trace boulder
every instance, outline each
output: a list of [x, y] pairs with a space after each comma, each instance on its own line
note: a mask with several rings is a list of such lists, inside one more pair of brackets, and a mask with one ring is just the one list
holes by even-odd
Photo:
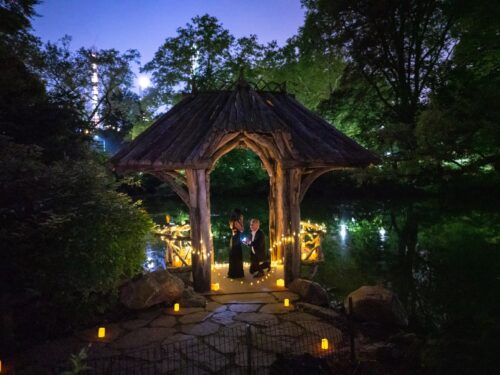
[[167, 270], [173, 275], [179, 278], [183, 281], [186, 286], [192, 285], [192, 270], [191, 266], [186, 266], [182, 267], [168, 267]]
[[185, 288], [182, 294], [180, 301], [179, 301], [181, 306], [186, 307], [205, 307], [207, 302], [205, 297], [195, 292], [192, 287], [189, 287]]
[[333, 309], [319, 306], [304, 302], [299, 302], [295, 304], [296, 308], [300, 310], [317, 316], [330, 321], [336, 320], [340, 320], [342, 319], [341, 315], [334, 310]]
[[136, 279], [130, 281], [121, 289], [120, 300], [125, 306], [131, 309], [142, 309], [164, 302], [170, 304], [176, 301], [181, 297], [184, 290], [184, 284], [182, 280], [172, 275], [167, 270], [159, 270], [145, 274]]
[[408, 317], [400, 301], [394, 293], [381, 286], [363, 286], [349, 294], [344, 303], [346, 311], [349, 311], [349, 298], [352, 298], [353, 308], [353, 316], [358, 320], [364, 322], [369, 322], [378, 323], [386, 325], [399, 326], [408, 326]]
[[288, 287], [289, 291], [296, 293], [300, 295], [302, 301], [321, 306], [326, 306], [329, 304], [329, 300], [327, 291], [319, 284], [315, 282], [309, 280], [297, 278]]

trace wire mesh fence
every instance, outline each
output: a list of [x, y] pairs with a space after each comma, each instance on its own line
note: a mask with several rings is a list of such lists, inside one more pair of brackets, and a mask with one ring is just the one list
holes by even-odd
[[196, 337], [180, 334], [176, 334], [162, 343], [136, 350], [124, 352], [119, 354], [91, 352], [87, 361], [88, 368], [85, 373], [98, 375], [113, 374], [133, 375], [138, 374], [250, 374], [280, 374], [289, 373], [288, 368], [298, 358], [317, 368], [326, 367], [330, 361], [334, 360], [337, 352], [348, 345], [347, 336], [331, 324], [324, 321], [309, 321], [287, 322], [279, 324], [274, 321], [263, 321], [253, 324], [239, 324], [221, 327], [216, 334]]

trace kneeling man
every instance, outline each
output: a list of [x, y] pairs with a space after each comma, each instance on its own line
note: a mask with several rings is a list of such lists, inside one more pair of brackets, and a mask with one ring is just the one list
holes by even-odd
[[251, 235], [252, 235], [251, 239], [248, 243], [251, 249], [250, 260], [251, 260], [250, 273], [254, 274], [254, 278], [262, 277], [264, 274], [263, 270], [266, 268], [270, 271], [270, 262], [266, 258], [265, 240], [265, 236], [264, 232], [260, 228], [260, 222], [257, 218], [252, 218], [250, 222]]

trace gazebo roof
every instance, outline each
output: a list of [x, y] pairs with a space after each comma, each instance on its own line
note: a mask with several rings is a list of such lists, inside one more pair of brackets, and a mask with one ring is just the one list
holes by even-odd
[[[260, 154], [264, 153], [272, 159], [279, 160], [284, 167], [301, 166], [310, 168], [329, 167], [364, 167], [378, 162], [379, 158], [336, 129], [330, 124], [306, 108], [285, 91], [262, 91], [255, 89], [241, 79], [231, 89], [188, 94], [184, 98], [129, 144], [122, 148], [111, 160], [116, 169], [122, 171], [132, 170], [155, 171], [191, 168], [211, 168], [220, 156], [234, 147], [245, 146]], [[226, 146], [225, 152], [220, 150]]]

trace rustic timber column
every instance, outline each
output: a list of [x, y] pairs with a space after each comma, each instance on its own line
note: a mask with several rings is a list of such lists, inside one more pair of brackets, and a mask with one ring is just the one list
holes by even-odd
[[297, 168], [287, 170], [288, 180], [288, 193], [287, 195], [289, 202], [288, 201], [290, 221], [289, 232], [289, 237], [291, 238], [290, 251], [287, 260], [289, 264], [289, 271], [285, 275], [285, 281], [287, 285], [296, 278], [300, 278], [301, 264], [301, 252], [300, 229], [301, 214], [300, 211], [300, 202], [301, 182], [302, 170]]
[[284, 255], [284, 262], [285, 284], [288, 285], [295, 279], [300, 277], [300, 269], [301, 261], [300, 256], [301, 252], [300, 233], [300, 192], [302, 171], [298, 168], [289, 169], [283, 170], [283, 193], [282, 197], [283, 211], [283, 235], [282, 240]]
[[274, 222], [274, 245], [273, 252], [277, 261], [284, 261], [284, 240], [286, 224], [287, 211], [285, 195], [284, 191], [285, 187], [285, 179], [284, 172], [280, 163], [276, 162], [274, 169], [274, 177], [273, 186], [271, 186], [270, 194], [272, 194], [272, 207], [270, 206], [270, 211], [272, 210]]
[[194, 289], [199, 292], [204, 292], [210, 290], [211, 278], [212, 241], [210, 233], [210, 206], [207, 185], [207, 181], [208, 171], [204, 169], [186, 169], [186, 176], [190, 202], [190, 215], [191, 237], [193, 250], [192, 255], [192, 271], [193, 275]]
[[269, 241], [271, 248], [271, 260], [275, 261], [282, 260], [278, 258], [278, 249], [275, 245], [278, 239], [276, 233], [276, 195], [275, 180], [274, 176], [269, 176], [269, 194], [268, 198], [269, 214]]

